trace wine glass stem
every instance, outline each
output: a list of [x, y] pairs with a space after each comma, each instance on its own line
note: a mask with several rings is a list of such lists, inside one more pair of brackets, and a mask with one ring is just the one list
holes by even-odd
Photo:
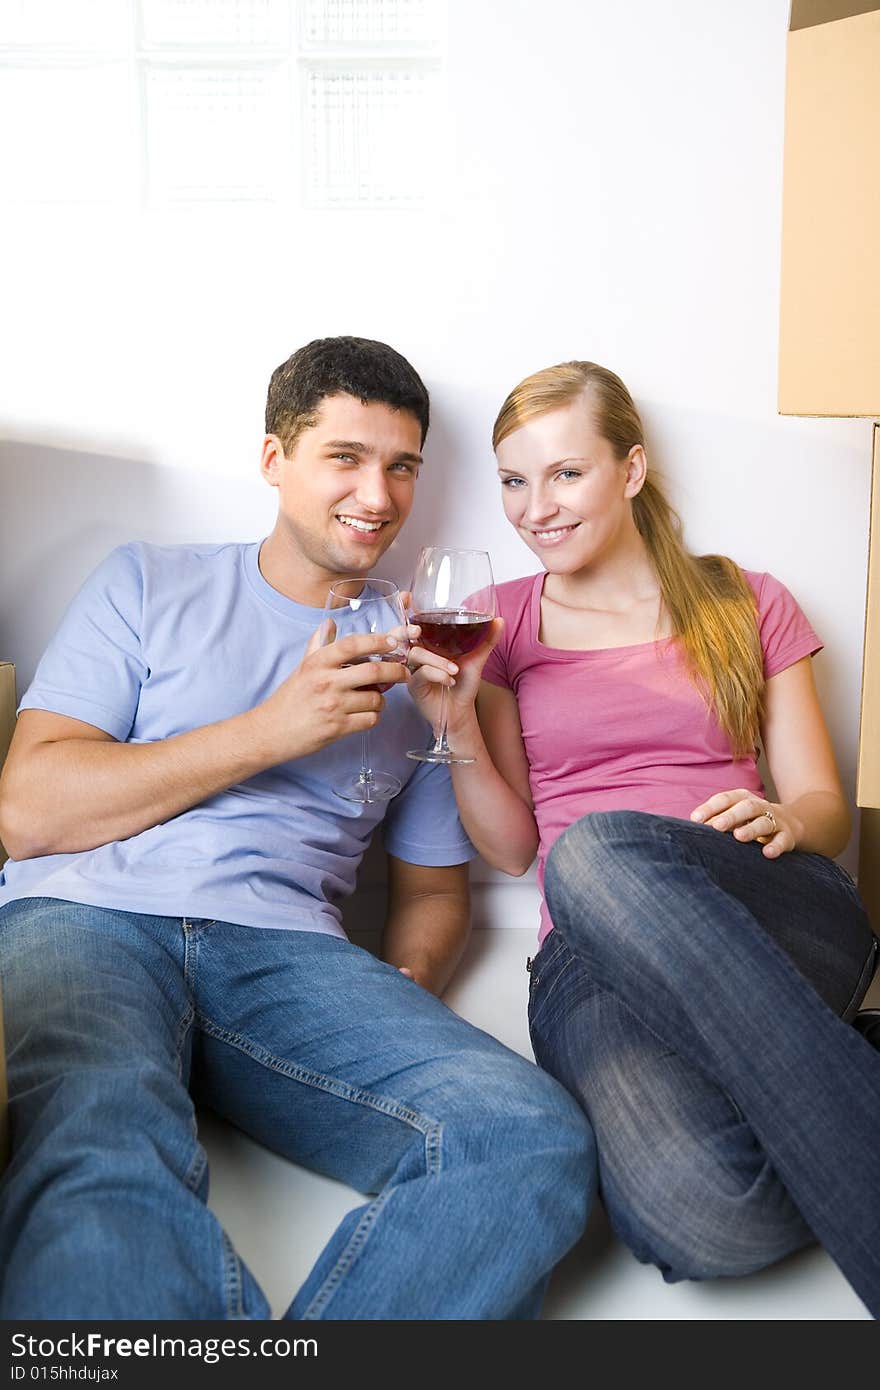
[[365, 800], [370, 800], [370, 789], [374, 779], [371, 763], [369, 732], [365, 730], [362, 734], [362, 747], [361, 766], [359, 780], [365, 789]]
[[447, 737], [448, 708], [447, 701], [447, 688], [444, 684], [441, 688], [439, 719], [439, 730], [436, 736], [433, 752], [437, 754], [450, 752]]

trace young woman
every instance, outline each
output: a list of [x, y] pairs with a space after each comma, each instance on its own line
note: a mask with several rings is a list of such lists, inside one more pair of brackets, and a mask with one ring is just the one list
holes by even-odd
[[[547, 571], [498, 586], [500, 616], [488, 644], [443, 675], [427, 665], [412, 686], [426, 713], [435, 717], [441, 680], [449, 685], [449, 740], [457, 752], [475, 761], [452, 766], [461, 819], [488, 862], [514, 875], [525, 872], [537, 852], [543, 897], [540, 950], [531, 964], [529, 1019], [536, 1059], [578, 1097], [596, 1129], [602, 1194], [614, 1227], [641, 1260], [655, 1262], [669, 1281], [751, 1272], [818, 1237], [874, 1314], [880, 1312], [880, 1055], [850, 1023], [873, 974], [877, 946], [850, 876], [832, 860], [847, 842], [850, 822], [809, 661], [822, 644], [788, 590], [769, 574], [749, 573], [722, 556], [693, 556], [683, 547], [677, 518], [648, 471], [641, 421], [626, 387], [614, 374], [592, 363], [570, 362], [534, 374], [510, 393], [493, 433], [506, 516]], [[775, 799], [764, 789], [755, 760], [762, 744], [775, 786]]]

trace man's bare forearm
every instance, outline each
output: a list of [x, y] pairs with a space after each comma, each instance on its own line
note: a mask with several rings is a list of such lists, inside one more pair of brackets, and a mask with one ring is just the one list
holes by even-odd
[[[357, 634], [322, 647], [314, 636], [299, 667], [269, 696], [253, 709], [210, 725], [147, 744], [121, 743], [80, 721], [33, 710], [20, 718], [0, 787], [0, 837], [15, 860], [56, 853], [84, 851], [140, 833], [277, 764], [310, 754], [342, 737], [374, 727], [384, 702], [376, 689], [355, 685], [359, 677], [352, 658], [387, 654], [394, 637]], [[406, 678], [406, 669], [399, 662], [375, 665], [375, 678], [389, 685]]]
[[123, 840], [166, 821], [278, 762], [259, 709], [164, 740], [146, 744], [72, 738], [36, 744], [18, 767], [12, 762], [2, 782], [3, 838], [10, 855], [17, 859], [57, 853], [82, 852], [116, 840]]

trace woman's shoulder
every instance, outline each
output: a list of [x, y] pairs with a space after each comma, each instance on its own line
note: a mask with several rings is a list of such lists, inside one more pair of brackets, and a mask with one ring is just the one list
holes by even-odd
[[511, 615], [527, 607], [533, 595], [536, 584], [543, 579], [543, 572], [529, 574], [512, 580], [496, 583], [496, 593], [499, 613], [503, 616]]
[[765, 677], [769, 677], [804, 656], [813, 655], [822, 649], [823, 643], [798, 601], [787, 586], [771, 572], [742, 569], [742, 573], [754, 593], [761, 644], [764, 655]]
[[788, 587], [772, 573], [765, 571], [755, 571], [740, 567], [743, 576], [754, 593], [757, 607], [761, 615], [773, 606], [798, 607], [797, 602]]
[[742, 581], [746, 581], [754, 596], [759, 613], [776, 604], [796, 604], [793, 596], [788, 588], [771, 572], [747, 569], [729, 556], [710, 554], [697, 557], [698, 564], [715, 591], [720, 596], [737, 591]]

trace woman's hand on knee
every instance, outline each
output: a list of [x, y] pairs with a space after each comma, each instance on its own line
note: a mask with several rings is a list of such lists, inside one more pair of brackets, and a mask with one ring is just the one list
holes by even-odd
[[770, 802], [747, 789], [740, 788], [718, 793], [696, 807], [691, 813], [691, 820], [721, 831], [732, 832], [735, 838], [743, 842], [756, 841], [762, 845], [765, 857], [774, 858], [796, 847], [795, 831], [783, 805]]

